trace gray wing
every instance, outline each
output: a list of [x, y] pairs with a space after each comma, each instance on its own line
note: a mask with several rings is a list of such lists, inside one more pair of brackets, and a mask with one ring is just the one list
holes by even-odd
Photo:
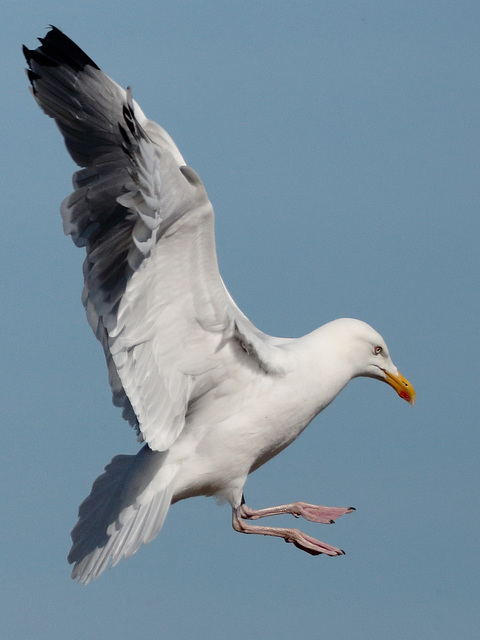
[[61, 203], [64, 229], [78, 246], [86, 246], [83, 300], [91, 327], [104, 348], [115, 405], [123, 407], [123, 415], [139, 432], [152, 449], [163, 450], [169, 447], [183, 429], [186, 414], [195, 399], [206, 393], [228, 375], [232, 364], [245, 363], [245, 355], [266, 374], [281, 370], [277, 341], [256, 329], [234, 304], [219, 275], [214, 240], [214, 213], [201, 180], [193, 170], [187, 166], [170, 136], [155, 123], [147, 119], [131, 95], [112, 80], [76, 45], [56, 28], [52, 28], [35, 51], [24, 48], [33, 95], [46, 114], [55, 119], [71, 156], [83, 168], [73, 176], [74, 192]]

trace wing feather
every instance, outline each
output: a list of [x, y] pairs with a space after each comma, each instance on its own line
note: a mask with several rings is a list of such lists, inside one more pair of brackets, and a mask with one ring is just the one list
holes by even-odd
[[[24, 48], [33, 94], [43, 110], [56, 121], [71, 156], [82, 168], [73, 177], [74, 192], [61, 203], [64, 229], [77, 245], [86, 247], [83, 299], [89, 323], [104, 348], [115, 405], [123, 407], [123, 417], [136, 427], [151, 449], [162, 451], [170, 446], [182, 431], [190, 403], [216, 385], [228, 374], [233, 353], [244, 364], [246, 356], [267, 374], [281, 372], [280, 341], [261, 333], [236, 307], [219, 275], [215, 247], [213, 209], [199, 177], [185, 162], [168, 133], [146, 117], [131, 95], [103, 73], [88, 56], [56, 28], [52, 28], [35, 52]], [[150, 536], [149, 530], [142, 533], [142, 540]]]

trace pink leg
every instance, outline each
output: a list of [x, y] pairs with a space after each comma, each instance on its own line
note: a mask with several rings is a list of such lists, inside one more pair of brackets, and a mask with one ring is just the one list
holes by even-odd
[[250, 509], [245, 503], [232, 510], [232, 525], [236, 531], [247, 534], [255, 534], [279, 537], [283, 538], [286, 542], [292, 543], [298, 548], [312, 555], [325, 554], [331, 556], [336, 556], [345, 554], [342, 550], [322, 542], [295, 529], [253, 525], [247, 522], [246, 519], [256, 519], [273, 515], [284, 514], [291, 514], [297, 517], [301, 516], [313, 522], [333, 523], [334, 519], [353, 510], [352, 508], [334, 508], [311, 505], [307, 503], [298, 502], [291, 504], [257, 510]]
[[239, 509], [239, 516], [246, 519], [253, 520], [265, 517], [276, 515], [290, 514], [297, 518], [301, 516], [307, 520], [318, 523], [333, 524], [336, 518], [354, 511], [353, 507], [347, 508], [329, 507], [311, 504], [303, 502], [297, 502], [289, 504], [256, 510], [250, 508], [244, 502]]

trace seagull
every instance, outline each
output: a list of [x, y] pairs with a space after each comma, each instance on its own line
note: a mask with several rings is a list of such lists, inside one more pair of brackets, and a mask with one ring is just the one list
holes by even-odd
[[300, 338], [274, 338], [257, 329], [236, 305], [220, 277], [215, 246], [213, 209], [201, 179], [187, 164], [167, 131], [146, 117], [130, 92], [111, 80], [71, 39], [52, 26], [36, 50], [23, 47], [32, 94], [43, 111], [57, 123], [71, 157], [82, 168], [73, 175], [74, 191], [61, 204], [64, 231], [78, 247], [85, 247], [83, 302], [89, 324], [103, 347], [114, 404], [122, 409], [122, 417], [136, 430], [139, 442], [144, 443], [136, 455], [116, 455], [93, 484], [90, 495], [81, 503], [68, 560], [73, 565], [72, 578], [86, 584], [157, 536], [171, 504], [194, 496], [212, 496], [231, 505], [233, 528], [240, 533], [279, 537], [312, 555], [340, 556], [345, 552], [292, 528], [261, 526], [251, 521], [285, 513], [317, 523], [330, 523], [355, 509], [297, 502], [269, 508], [253, 509], [245, 503], [244, 488], [248, 475], [285, 449], [354, 377], [365, 376], [387, 383], [413, 406], [416, 392], [393, 364], [385, 341], [371, 326], [357, 319], [337, 319]]

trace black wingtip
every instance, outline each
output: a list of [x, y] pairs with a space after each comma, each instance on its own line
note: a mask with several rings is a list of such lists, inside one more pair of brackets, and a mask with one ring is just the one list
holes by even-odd
[[99, 70], [98, 65], [77, 45], [61, 31], [56, 27], [50, 24], [50, 29], [44, 38], [39, 38], [41, 46], [32, 51], [23, 45], [23, 52], [28, 64], [30, 64], [32, 60], [41, 66], [55, 66], [64, 65], [69, 67], [76, 71], [83, 71], [87, 65]]
[[27, 71], [27, 75], [29, 79], [29, 80], [33, 85], [33, 82], [39, 79], [40, 79], [41, 76], [33, 71], [29, 69], [25, 71]]
[[28, 64], [30, 64], [30, 61], [32, 58], [35, 50], [30, 49], [28, 48], [24, 45], [22, 45], [22, 52], [24, 56], [27, 63]]

